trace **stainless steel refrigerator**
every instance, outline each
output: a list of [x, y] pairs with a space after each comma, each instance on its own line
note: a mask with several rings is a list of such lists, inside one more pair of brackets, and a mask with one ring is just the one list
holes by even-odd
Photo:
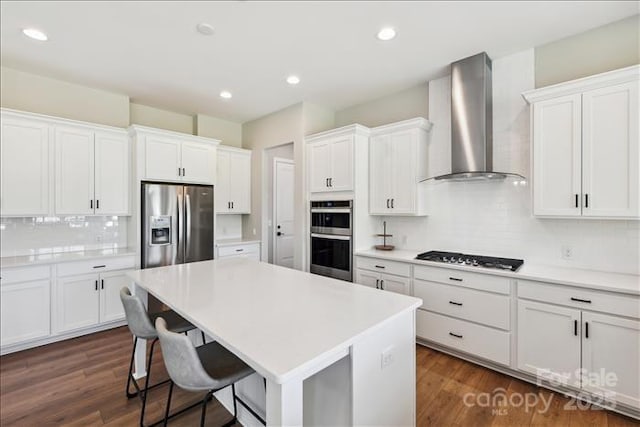
[[[213, 259], [214, 251], [214, 197], [213, 186], [199, 185], [186, 185], [151, 183], [142, 183], [142, 243], [142, 268], [149, 268], [207, 260]], [[160, 302], [150, 296], [149, 301], [149, 311], [154, 312], [164, 308]]]

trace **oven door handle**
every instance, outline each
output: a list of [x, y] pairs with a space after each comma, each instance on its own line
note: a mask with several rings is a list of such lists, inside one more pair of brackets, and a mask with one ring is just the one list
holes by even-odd
[[311, 211], [313, 213], [352, 213], [351, 209], [347, 208], [312, 208]]
[[311, 233], [311, 237], [314, 238], [321, 238], [333, 240], [347, 240], [345, 241], [351, 240], [351, 236], [338, 235], [324, 234], [315, 233]]

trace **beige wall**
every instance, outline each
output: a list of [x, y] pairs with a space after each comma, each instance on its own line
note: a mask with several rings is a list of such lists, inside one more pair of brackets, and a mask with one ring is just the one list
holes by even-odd
[[[262, 244], [263, 259], [267, 260], [268, 252], [268, 229], [262, 227], [262, 220], [268, 217], [267, 203], [262, 201], [268, 196], [267, 179], [264, 179], [267, 167], [265, 149], [293, 142], [295, 165], [295, 178], [294, 199], [295, 209], [294, 224], [296, 246], [303, 243], [302, 235], [304, 224], [303, 171], [298, 159], [302, 154], [303, 134], [303, 103], [299, 103], [249, 122], [242, 124], [243, 148], [252, 149], [252, 214], [243, 216], [243, 236], [250, 238], [259, 238], [266, 244]], [[294, 265], [297, 269], [302, 267], [303, 253], [297, 249], [294, 253]]]
[[350, 107], [336, 112], [335, 118], [336, 126], [341, 126], [356, 123], [369, 127], [373, 127], [415, 117], [428, 117], [428, 83], [421, 84], [402, 91], [361, 104]]
[[196, 135], [206, 137], [220, 139], [222, 144], [238, 147], [242, 147], [242, 124], [222, 119], [201, 114], [197, 114], [194, 119], [194, 129]]
[[2, 107], [32, 112], [54, 116], [120, 127], [126, 127], [129, 123], [129, 96], [109, 92], [20, 71], [5, 67], [1, 67], [0, 90], [0, 103]]
[[190, 134], [194, 134], [194, 120], [192, 116], [135, 103], [130, 103], [130, 123], [178, 132]]
[[640, 14], [541, 46], [535, 48], [535, 82], [537, 88], [612, 70], [640, 63]]

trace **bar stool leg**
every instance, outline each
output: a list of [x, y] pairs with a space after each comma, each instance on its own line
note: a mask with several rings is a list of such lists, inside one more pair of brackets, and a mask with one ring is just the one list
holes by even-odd
[[170, 410], [170, 407], [172, 395], [174, 384], [171, 380], [166, 407], [165, 411], [164, 424], [162, 424], [166, 427], [168, 422]]
[[145, 380], [145, 385], [142, 398], [142, 404], [140, 420], [140, 427], [144, 427], [144, 418], [146, 406], [147, 397], [149, 389], [149, 385], [150, 377], [154, 348], [155, 345], [159, 338], [155, 338], [152, 342], [149, 355], [147, 367], [147, 374]]
[[202, 408], [200, 424], [201, 427], [204, 427], [204, 423], [205, 421], [207, 404], [212, 393], [213, 392], [209, 391], [204, 398], [202, 404]]
[[[126, 395], [129, 399], [138, 395], [139, 389], [137, 383], [133, 377], [133, 368], [135, 356], [136, 349], [138, 338], [134, 336], [134, 339], [131, 357], [129, 368], [127, 381], [126, 388]], [[130, 393], [130, 385], [132, 380], [136, 389], [135, 393]]]

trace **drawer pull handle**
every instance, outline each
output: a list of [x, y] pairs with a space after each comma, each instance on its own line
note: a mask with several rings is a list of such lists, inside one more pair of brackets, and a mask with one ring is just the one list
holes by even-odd
[[450, 280], [455, 281], [461, 282], [464, 280], [462, 279], [453, 277], [449, 277]]
[[449, 301], [449, 305], [450, 304], [458, 306], [462, 306], [464, 304], [462, 303], [451, 301]]
[[585, 303], [591, 303], [591, 300], [582, 299], [578, 298], [570, 297], [571, 301], [573, 301]]
[[385, 266], [375, 265], [375, 268], [385, 269]]
[[460, 339], [464, 337], [461, 335], [456, 334], [451, 332], [449, 332], [449, 335], [457, 338], [461, 338]]
[[107, 267], [105, 266], [107, 265], [96, 265], [98, 266], [93, 266], [94, 269], [103, 268]]
[[234, 250], [237, 252], [241, 252], [245, 249], [238, 249]]

